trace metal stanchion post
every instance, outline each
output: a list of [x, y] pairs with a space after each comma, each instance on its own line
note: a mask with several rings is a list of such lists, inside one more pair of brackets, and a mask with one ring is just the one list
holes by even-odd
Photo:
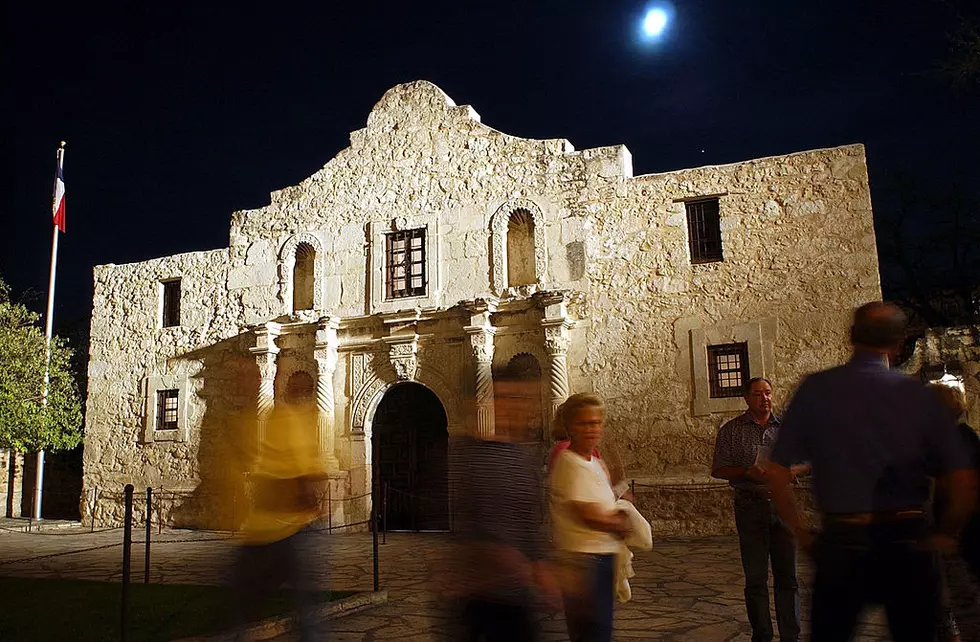
[[328, 528], [328, 533], [332, 533], [332, 523], [331, 486], [329, 478], [327, 480], [327, 506]]
[[382, 544], [386, 544], [387, 534], [387, 517], [388, 499], [389, 485], [387, 481], [383, 482], [382, 505], [382, 527], [383, 539]]
[[122, 584], [121, 602], [120, 639], [124, 642], [128, 639], [127, 632], [127, 616], [129, 597], [130, 571], [131, 561], [132, 526], [133, 502], [134, 488], [133, 484], [126, 484], [125, 489], [125, 505], [123, 551]]
[[150, 584], [150, 556], [151, 552], [152, 500], [152, 487], [146, 487], [146, 512], [145, 535], [144, 573], [144, 584]]

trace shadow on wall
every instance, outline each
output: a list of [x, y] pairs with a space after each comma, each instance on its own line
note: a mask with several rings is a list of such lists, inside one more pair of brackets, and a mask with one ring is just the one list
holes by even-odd
[[189, 434], [189, 441], [197, 442], [195, 470], [186, 462], [184, 468], [168, 472], [166, 476], [182, 475], [189, 479], [197, 477], [198, 485], [191, 492], [163, 493], [156, 501], [166, 524], [177, 528], [238, 529], [245, 513], [245, 472], [250, 452], [254, 452], [257, 432], [256, 406], [260, 377], [257, 362], [248, 349], [254, 345], [254, 337], [249, 332], [184, 355], [179, 359], [198, 360], [203, 366], [193, 378], [201, 383], [191, 386], [203, 403], [204, 411], [198, 424], [188, 415], [189, 425], [196, 428], [196, 434]]

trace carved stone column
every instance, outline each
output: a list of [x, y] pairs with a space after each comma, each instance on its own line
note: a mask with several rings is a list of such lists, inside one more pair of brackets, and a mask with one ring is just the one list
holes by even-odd
[[326, 317], [319, 320], [316, 335], [314, 355], [317, 366], [317, 380], [316, 389], [318, 440], [321, 453], [328, 471], [333, 472], [339, 470], [340, 465], [335, 452], [335, 405], [333, 379], [338, 357], [337, 329], [340, 321], [338, 317]]
[[275, 404], [275, 379], [277, 371], [277, 356], [279, 352], [276, 340], [280, 333], [281, 327], [278, 323], [269, 322], [255, 329], [256, 339], [256, 345], [249, 350], [255, 357], [259, 368], [260, 380], [257, 401], [257, 419], [258, 437], [260, 441], [265, 439], [268, 420]]
[[545, 325], [544, 330], [545, 336], [544, 345], [550, 361], [549, 368], [549, 398], [550, 404], [549, 423], [553, 424], [557, 409], [569, 395], [569, 388], [567, 366], [567, 354], [569, 345], [568, 326], [566, 322], [561, 321], [553, 325]]
[[480, 300], [468, 307], [471, 314], [469, 325], [464, 328], [470, 338], [475, 370], [475, 391], [477, 414], [477, 437], [488, 438], [494, 434], [494, 404], [492, 366], [494, 351], [494, 337], [496, 330], [491, 324], [490, 315], [493, 310], [492, 305]]
[[535, 298], [543, 309], [542, 327], [544, 334], [544, 346], [549, 358], [548, 392], [550, 404], [549, 425], [553, 425], [557, 409], [569, 395], [567, 356], [569, 345], [569, 330], [572, 324], [568, 316], [567, 305], [571, 294], [565, 290], [536, 293]]

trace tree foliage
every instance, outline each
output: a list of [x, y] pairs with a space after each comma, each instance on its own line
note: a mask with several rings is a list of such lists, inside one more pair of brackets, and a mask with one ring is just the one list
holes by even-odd
[[81, 404], [71, 368], [72, 352], [61, 338], [55, 337], [52, 341], [47, 405], [44, 401], [44, 378], [47, 355], [46, 337], [38, 324], [39, 315], [11, 299], [9, 287], [0, 279], [0, 447], [25, 452], [72, 449], [82, 440], [82, 417]]

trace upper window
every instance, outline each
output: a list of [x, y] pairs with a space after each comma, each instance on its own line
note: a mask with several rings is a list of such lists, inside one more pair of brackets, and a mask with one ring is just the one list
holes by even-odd
[[717, 198], [685, 202], [686, 209], [691, 261], [695, 263], [705, 263], [722, 261], [723, 257], [720, 224], [719, 202]]
[[743, 387], [749, 378], [748, 343], [733, 343], [729, 344], [713, 345], [707, 347], [710, 398], [720, 398], [739, 397], [743, 395]]
[[179, 393], [177, 389], [157, 390], [157, 412], [156, 417], [157, 421], [156, 430], [176, 430], [178, 427], [178, 409]]
[[180, 325], [180, 307], [181, 285], [180, 278], [162, 282], [163, 295], [162, 316], [162, 327], [172, 327]]
[[391, 299], [426, 295], [426, 271], [425, 248], [426, 228], [419, 228], [388, 233], [386, 237], [386, 298]]

